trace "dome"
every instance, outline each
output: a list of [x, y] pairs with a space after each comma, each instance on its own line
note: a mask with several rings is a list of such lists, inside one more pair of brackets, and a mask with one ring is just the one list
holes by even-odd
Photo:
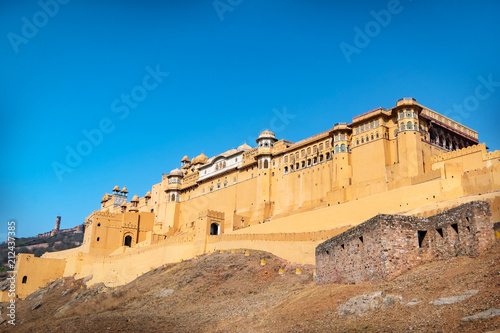
[[201, 154], [193, 159], [191, 164], [203, 164], [207, 162], [208, 161], [208, 157], [202, 152]]
[[189, 163], [190, 161], [190, 160], [186, 154], [182, 159], [181, 162], [185, 163]]
[[108, 201], [109, 199], [109, 198], [108, 194], [104, 194], [103, 199], [102, 197], [101, 203], [104, 202]]
[[122, 207], [126, 207], [127, 206], [127, 202], [123, 202], [121, 206]]
[[138, 198], [137, 194], [135, 195], [134, 196], [131, 201], [132, 202], [139, 202], [139, 198]]
[[177, 168], [173, 170], [172, 170], [169, 175], [172, 176], [183, 176], [183, 172]]
[[115, 192], [120, 192], [120, 189], [118, 185], [116, 185], [113, 189], [112, 191]]
[[260, 133], [259, 138], [259, 139], [264, 138], [275, 138], [275, 134], [267, 129], [266, 130]]
[[149, 190], [144, 197], [146, 197], [147, 199], [147, 197], [151, 198], [151, 194]]
[[121, 193], [125, 193], [124, 194], [128, 193], [128, 191], [126, 187], [124, 186], [121, 191]]
[[244, 144], [238, 147], [237, 150], [247, 150], [252, 149], [252, 147], [246, 143], [244, 143]]
[[189, 165], [185, 164], [181, 167], [182, 170], [189, 169]]

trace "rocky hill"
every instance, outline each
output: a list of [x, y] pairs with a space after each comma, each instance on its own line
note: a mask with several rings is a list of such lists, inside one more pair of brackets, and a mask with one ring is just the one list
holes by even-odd
[[[16, 326], [11, 328], [5, 321], [0, 326], [0, 330], [16, 332], [136, 332], [144, 331], [195, 332], [363, 332], [486, 332], [500, 329], [500, 241], [487, 253], [477, 258], [457, 257], [420, 266], [389, 282], [351, 285], [333, 284], [318, 286], [313, 280], [313, 266], [297, 266], [265, 252], [253, 251], [247, 257], [242, 252], [213, 254], [151, 270], [130, 283], [118, 288], [108, 288], [103, 285], [86, 287], [86, 280], [60, 279], [37, 291], [26, 299], [17, 301]], [[2, 317], [5, 318], [5, 302], [2, 309]], [[303, 271], [301, 275], [296, 274], [297, 267]], [[260, 265], [263, 258], [266, 262], [264, 266]]]

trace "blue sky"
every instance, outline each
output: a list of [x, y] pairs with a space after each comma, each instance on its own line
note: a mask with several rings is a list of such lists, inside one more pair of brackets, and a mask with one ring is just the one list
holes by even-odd
[[[184, 154], [193, 157], [204, 151], [206, 155], [213, 156], [248, 141], [252, 146], [261, 129], [270, 128], [281, 138], [296, 141], [330, 128], [337, 122], [351, 121], [352, 117], [379, 106], [392, 107], [398, 98], [412, 96], [424, 105], [449, 116], [478, 131], [480, 140], [493, 150], [500, 149], [498, 126], [500, 104], [499, 23], [500, 2], [492, 1], [456, 1], [449, 3], [422, 0], [338, 2], [330, 1], [263, 1], [259, 0], [175, 1], [67, 1], [45, 0], [0, 2], [0, 81], [1, 141], [0, 192], [2, 200], [0, 215], [0, 235], [4, 240], [8, 220], [16, 219], [18, 236], [30, 236], [52, 229], [57, 215], [61, 215], [63, 229], [79, 224], [94, 210], [99, 208], [101, 196], [117, 185], [126, 185], [132, 195], [143, 196], [165, 174], [179, 165]], [[66, 164], [67, 148], [87, 154]], [[94, 144], [85, 145], [85, 132], [94, 134]], [[59, 178], [53, 166], [58, 166]]]

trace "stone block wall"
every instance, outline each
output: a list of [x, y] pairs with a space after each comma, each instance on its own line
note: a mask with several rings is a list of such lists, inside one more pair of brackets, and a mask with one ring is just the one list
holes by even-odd
[[378, 215], [351, 229], [320, 244], [316, 249], [316, 258], [317, 280], [318, 284], [331, 283], [355, 283], [390, 280], [421, 263], [460, 255], [477, 256], [491, 246], [495, 240], [489, 202], [479, 201], [473, 201], [428, 218], [398, 215]]

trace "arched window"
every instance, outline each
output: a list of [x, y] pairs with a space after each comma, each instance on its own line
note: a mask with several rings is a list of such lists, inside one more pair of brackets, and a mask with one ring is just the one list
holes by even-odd
[[171, 200], [172, 202], [176, 201], [175, 194], [174, 192], [171, 196]]
[[371, 140], [374, 140], [374, 135], [372, 133], [371, 137]]
[[307, 150], [307, 155], [310, 155], [311, 153], [311, 147], [308, 147]]
[[320, 143], [319, 146], [319, 150], [322, 151], [323, 151], [323, 143]]
[[268, 169], [269, 168], [269, 164], [268, 160], [264, 160], [263, 167], [264, 169]]
[[308, 167], [311, 166], [311, 159], [308, 159], [307, 161], [307, 165]]
[[220, 233], [220, 228], [218, 224], [216, 223], [212, 223], [210, 227], [210, 235], [219, 235]]
[[369, 138], [367, 134], [366, 138], [366, 142], [369, 142]]
[[335, 145], [335, 151], [334, 149], [335, 153], [337, 153], [339, 152], [339, 146], [337, 145]]
[[405, 129], [405, 124], [402, 122], [400, 126], [400, 131], [404, 131]]
[[346, 152], [346, 146], [343, 142], [341, 145], [340, 151], [342, 152]]
[[359, 145], [359, 140], [360, 139], [356, 140], [356, 144]]
[[302, 149], [301, 152], [301, 157], [304, 157], [305, 155], [305, 149]]
[[305, 161], [302, 161], [301, 164], [301, 168], [305, 168]]
[[27, 282], [27, 276], [23, 276], [22, 280], [22, 284], [26, 284]]
[[288, 155], [286, 156], [284, 156], [284, 163], [287, 163], [288, 161]]
[[233, 183], [236, 184], [237, 180], [236, 181], [236, 177], [234, 177]]
[[411, 121], [408, 121], [407, 124], [407, 129], [412, 130], [413, 129], [413, 125]]
[[132, 243], [132, 237], [129, 235], [127, 235], [124, 240], [124, 246], [126, 246], [131, 247]]
[[288, 167], [285, 166], [284, 169], [284, 174], [287, 174], [288, 172]]
[[330, 154], [328, 151], [326, 154], [326, 160], [329, 160], [330, 158]]
[[364, 138], [361, 138], [361, 143], [364, 143]]

